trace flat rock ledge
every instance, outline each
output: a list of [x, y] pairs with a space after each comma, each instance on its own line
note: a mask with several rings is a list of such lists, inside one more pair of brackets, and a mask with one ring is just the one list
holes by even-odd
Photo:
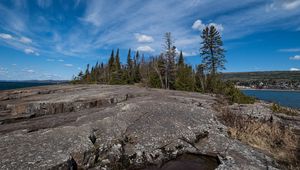
[[191, 166], [189, 169], [243, 169], [277, 169], [278, 165], [275, 160], [263, 152], [228, 136], [228, 128], [219, 121], [217, 117], [219, 113], [214, 108], [217, 102], [216, 96], [196, 93], [143, 88], [132, 86], [86, 85], [55, 85], [17, 90], [1, 91], [0, 97], [0, 169], [178, 169]]

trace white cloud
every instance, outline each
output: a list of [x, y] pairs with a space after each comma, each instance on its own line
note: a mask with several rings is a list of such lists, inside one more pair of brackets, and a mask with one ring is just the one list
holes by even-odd
[[47, 59], [46, 61], [52, 62], [56, 60], [53, 59]]
[[[50, 18], [43, 14], [37, 17], [34, 13], [23, 10], [14, 10], [3, 5], [0, 5], [0, 16], [3, 16], [0, 21], [1, 29], [13, 35], [18, 35], [23, 33], [33, 39], [33, 43], [30, 48], [37, 49], [47, 55], [52, 56], [66, 55], [88, 57], [98, 55], [98, 49], [105, 49], [115, 47], [127, 49], [141, 46], [134, 36], [134, 33], [144, 33], [151, 36], [155, 41], [150, 46], [158, 52], [160, 51], [162, 42], [162, 34], [170, 30], [174, 36], [176, 45], [184, 51], [190, 52], [198, 50], [201, 39], [192, 29], [200, 30], [205, 25], [216, 23], [221, 30], [225, 29], [223, 33], [223, 37], [225, 41], [229, 39], [236, 39], [246, 35], [267, 30], [295, 29], [300, 26], [295, 18], [300, 14], [298, 10], [290, 11], [284, 10], [281, 5], [285, 2], [293, 2], [290, 0], [275, 0], [271, 0], [264, 2], [257, 0], [247, 0], [236, 3], [232, 0], [227, 3], [220, 1], [212, 1], [206, 0], [198, 1], [194, 0], [190, 1], [149, 1], [145, 6], [143, 2], [131, 1], [120, 1], [116, 7], [115, 1], [107, 1], [91, 0], [88, 2], [80, 2], [85, 9], [80, 19], [81, 23], [75, 22], [76, 25], [71, 25], [72, 29], [66, 32], [60, 32], [59, 25], [51, 24], [53, 19], [59, 19], [55, 17]], [[270, 12], [265, 11], [266, 5], [276, 1], [278, 2], [278, 11]], [[23, 50], [28, 47], [18, 41], [19, 37], [14, 40], [19, 44], [3, 44], [12, 46], [18, 50]], [[47, 32], [53, 32], [54, 41], [47, 39], [34, 39]], [[39, 0], [38, 4], [43, 8], [52, 5], [44, 0]], [[213, 6], [214, 10], [207, 10], [207, 6]], [[183, 39], [185, 44], [179, 44], [179, 39]], [[165, 11], [172, 6], [172, 13]], [[135, 11], [128, 13], [124, 16], [124, 11]], [[193, 35], [197, 35], [195, 39], [189, 40]], [[67, 15], [68, 10], [66, 10], [61, 16]], [[204, 20], [196, 20], [201, 16]], [[39, 18], [43, 18], [43, 22], [37, 23], [42, 20]], [[35, 45], [36, 41], [38, 41], [39, 45]], [[32, 24], [37, 27], [31, 28]], [[146, 20], [144, 16], [148, 16]]]
[[88, 15], [82, 20], [84, 21], [92, 24], [98, 27], [99, 25], [100, 27], [101, 23], [99, 19], [98, 20], [98, 15], [96, 13], [92, 13]]
[[143, 34], [136, 33], [135, 36], [135, 37], [138, 42], [145, 43], [153, 42], [154, 40], [152, 36], [150, 36]]
[[1, 33], [0, 36], [0, 38], [5, 39], [13, 39], [13, 37], [9, 34]]
[[300, 69], [298, 68], [290, 68], [290, 71], [300, 71]]
[[277, 10], [281, 9], [286, 10], [293, 10], [298, 8], [299, 6], [300, 8], [300, 1], [298, 0], [284, 0], [278, 1], [274, 0], [272, 4], [267, 5], [266, 11], [269, 12], [273, 10]]
[[223, 25], [221, 24], [211, 23], [207, 25], [210, 26], [214, 26], [218, 31], [222, 32], [224, 29]]
[[8, 72], [7, 68], [1, 67], [0, 68], [0, 75], [4, 75], [8, 74]]
[[197, 20], [193, 23], [192, 27], [195, 31], [196, 30], [202, 31], [206, 26], [204, 23], [203, 24], [201, 20]]
[[284, 52], [300, 52], [300, 48], [292, 48], [288, 49], [280, 49], [277, 51]]
[[63, 62], [65, 61], [63, 59], [60, 59], [56, 61]]
[[218, 31], [222, 32], [224, 29], [223, 25], [222, 24], [212, 23], [206, 24], [201, 21], [202, 20], [197, 20], [193, 23], [192, 28], [195, 30], [201, 31], [207, 26], [214, 26]]
[[64, 64], [64, 66], [69, 67], [73, 67], [73, 64]]
[[300, 1], [298, 0], [289, 0], [291, 1], [287, 1], [282, 4], [282, 7], [287, 10], [292, 10], [297, 8], [300, 7]]
[[25, 37], [21, 37], [19, 41], [26, 44], [31, 43], [32, 43], [32, 40], [29, 38]]
[[297, 55], [295, 56], [288, 58], [291, 60], [300, 60], [300, 55]]
[[101, 24], [101, 20], [98, 19], [98, 15], [94, 13], [93, 13], [88, 16], [87, 17], [85, 21], [88, 22], [92, 24], [95, 24], [93, 25], [99, 27]]
[[32, 49], [31, 48], [27, 48], [23, 51], [27, 54], [33, 54], [37, 56], [41, 55], [40, 54]]
[[186, 57], [191, 56], [195, 56], [199, 55], [199, 52], [183, 52], [183, 56]]
[[27, 69], [29, 70], [24, 70], [29, 73], [34, 73], [35, 71], [31, 69]]
[[12, 64], [12, 66], [17, 66], [17, 64]]
[[149, 46], [141, 46], [137, 48], [137, 51], [146, 52], [154, 52], [155, 50]]
[[23, 51], [27, 54], [34, 54], [34, 50], [28, 48]]

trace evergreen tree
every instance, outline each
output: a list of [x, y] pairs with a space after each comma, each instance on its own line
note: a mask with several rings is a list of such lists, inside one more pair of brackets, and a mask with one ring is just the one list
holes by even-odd
[[111, 74], [109, 84], [124, 84], [123, 71], [122, 73], [123, 69], [122, 71], [121, 66], [119, 52], [119, 50], [118, 48], [116, 54], [113, 65], [112, 67], [115, 68], [111, 70]]
[[87, 68], [86, 69], [84, 78], [86, 82], [90, 82], [90, 75], [89, 68], [89, 64], [87, 64]]
[[184, 65], [184, 60], [182, 51], [180, 51], [180, 54], [178, 60], [178, 66], [180, 66]]
[[165, 88], [164, 79], [164, 69], [165, 65], [163, 55], [162, 53], [160, 56], [152, 58], [151, 62], [149, 63], [150, 67], [148, 81], [150, 87], [157, 88]]
[[201, 50], [202, 62], [209, 73], [213, 76], [217, 73], [218, 69], [223, 70], [221, 69], [225, 69], [224, 65], [226, 61], [225, 58], [225, 54], [224, 56], [225, 51], [222, 46], [223, 46], [223, 44], [220, 33], [217, 30], [212, 24], [210, 27], [206, 27], [203, 31], [201, 37], [203, 41], [202, 42], [202, 47], [199, 49]]
[[84, 78], [84, 74], [83, 73], [81, 69], [77, 76], [76, 75], [74, 79], [73, 77], [73, 82], [71, 83], [82, 83]]
[[176, 48], [170, 33], [166, 33], [165, 36], [164, 52], [159, 56], [154, 57], [146, 61], [144, 55], [140, 61], [140, 53], [137, 51], [132, 61], [131, 56], [131, 51], [129, 48], [126, 65], [122, 65], [120, 61], [119, 49], [118, 49], [115, 57], [113, 49], [107, 64], [99, 63], [91, 67], [88, 63], [84, 74], [81, 70], [76, 78], [73, 79], [73, 83], [90, 83], [121, 84], [142, 83], [151, 87], [158, 88], [172, 89], [189, 91], [208, 92], [225, 95], [231, 102], [244, 103], [253, 103], [254, 100], [242, 94], [239, 90], [235, 88], [234, 84], [223, 83], [218, 75], [218, 69], [224, 69], [225, 59], [224, 55], [225, 51], [222, 47], [223, 44], [219, 32], [212, 26], [211, 26], [204, 29], [201, 36], [203, 40], [201, 50], [201, 55], [203, 64], [197, 66], [195, 71], [193, 70], [191, 65], [185, 64], [182, 50], [176, 64]]
[[142, 55], [142, 58], [140, 64], [139, 71], [141, 79], [140, 83], [141, 82], [143, 84], [147, 85], [148, 83], [149, 69], [149, 65], [146, 63], [144, 55]]
[[95, 82], [96, 77], [95, 72], [95, 70], [93, 66], [91, 69], [91, 75], [90, 73], [91, 77], [91, 81], [90, 79], [91, 82]]
[[176, 47], [174, 46], [174, 42], [173, 40], [170, 32], [166, 32], [168, 33], [165, 33], [164, 41], [165, 39], [164, 50], [165, 48], [164, 59], [166, 60], [165, 65], [165, 73], [164, 77], [165, 81], [165, 88], [169, 89], [173, 89], [174, 87], [176, 72], [175, 62], [176, 54]]
[[204, 66], [203, 64], [200, 64], [196, 66], [195, 82], [195, 88], [196, 88], [195, 90], [199, 92], [205, 92], [205, 81]]
[[121, 70], [120, 58], [119, 53], [119, 49], [117, 49], [116, 57], [115, 58], [115, 62], [116, 70], [119, 70], [117, 71]]
[[134, 66], [133, 75], [133, 79], [135, 83], [138, 83], [140, 80], [140, 74], [139, 69], [140, 65], [139, 58], [139, 51], [137, 51], [135, 56], [134, 59], [134, 64], [133, 68]]
[[131, 49], [129, 49], [127, 57], [127, 64], [126, 68], [127, 76], [127, 80], [128, 84], [132, 84], [134, 80], [133, 79], [133, 63], [131, 57]]
[[194, 89], [194, 84], [193, 71], [192, 67], [185, 64], [182, 52], [181, 52], [178, 60], [177, 67], [175, 83], [175, 89], [178, 90], [189, 91], [193, 91]]
[[114, 54], [114, 50], [112, 50], [111, 55], [108, 62], [109, 74], [113, 71], [115, 67], [114, 62], [115, 64]]
[[81, 70], [78, 75], [79, 80], [82, 80], [83, 79], [83, 75], [84, 75], [82, 71], [83, 70]]

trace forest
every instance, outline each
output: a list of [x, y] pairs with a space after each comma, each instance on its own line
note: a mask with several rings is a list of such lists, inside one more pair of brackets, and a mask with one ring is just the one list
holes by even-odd
[[134, 84], [140, 84], [147, 87], [196, 92], [220, 94], [224, 96], [232, 103], [253, 103], [254, 99], [245, 95], [236, 88], [232, 82], [226, 81], [228, 82], [222, 81], [220, 74], [225, 68], [226, 59], [225, 58], [225, 52], [221, 35], [214, 26], [209, 26], [202, 30], [200, 37], [202, 41], [200, 47], [200, 56], [203, 60], [194, 68], [185, 62], [182, 50], [178, 52], [173, 38], [170, 32], [165, 33], [164, 38], [163, 52], [159, 55], [146, 58], [137, 51], [132, 55], [131, 49], [128, 50], [127, 61], [125, 65], [120, 62], [119, 48], [115, 52], [113, 49], [107, 63], [97, 63], [93, 66], [87, 65], [85, 72], [81, 71], [73, 79], [72, 83], [77, 84], [82, 84], [91, 83], [117, 85]]

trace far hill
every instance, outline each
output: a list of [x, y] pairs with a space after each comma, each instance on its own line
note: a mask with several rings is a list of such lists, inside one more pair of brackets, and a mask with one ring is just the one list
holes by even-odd
[[258, 72], [240, 72], [224, 73], [223, 72], [222, 77], [224, 80], [239, 81], [245, 82], [246, 81], [275, 81], [279, 82], [294, 81], [300, 81], [300, 71], [262, 71]]

